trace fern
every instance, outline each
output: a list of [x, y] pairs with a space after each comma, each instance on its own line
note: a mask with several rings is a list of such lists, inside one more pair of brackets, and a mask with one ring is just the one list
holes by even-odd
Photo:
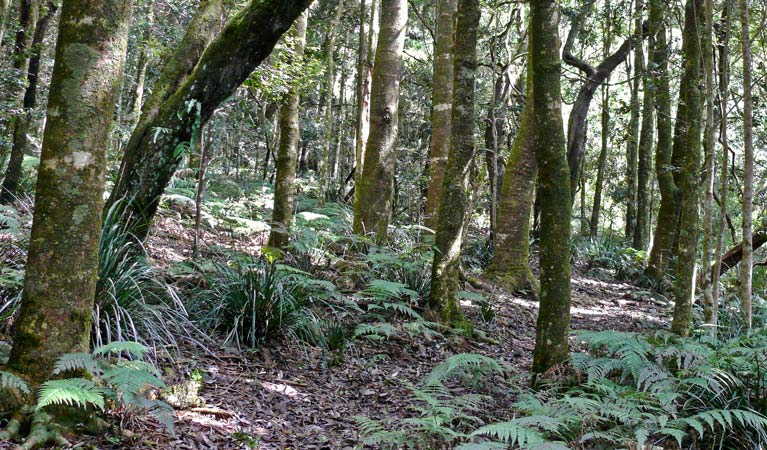
[[430, 373], [425, 379], [425, 383], [432, 383], [439, 380], [443, 380], [459, 373], [463, 373], [467, 372], [476, 375], [482, 375], [493, 372], [503, 372], [504, 370], [494, 359], [483, 355], [470, 353], [462, 353], [450, 357], [445, 361], [434, 367]]
[[516, 419], [511, 421], [495, 423], [481, 427], [470, 434], [475, 435], [485, 435], [497, 439], [510, 445], [517, 445], [523, 447], [531, 444], [543, 442], [544, 438], [539, 432], [522, 425]]
[[0, 371], [0, 390], [4, 389], [8, 389], [15, 390], [19, 391], [26, 395], [30, 393], [28, 385], [25, 381], [13, 374], [4, 371]]
[[91, 354], [85, 353], [72, 353], [63, 355], [55, 364], [53, 373], [58, 374], [70, 371], [83, 370], [92, 375], [96, 374], [98, 370], [97, 362]]
[[137, 342], [127, 341], [115, 341], [98, 347], [93, 350], [93, 355], [106, 355], [112, 353], [116, 354], [127, 353], [133, 356], [133, 357], [141, 359], [149, 350], [146, 346]]
[[65, 405], [86, 408], [90, 405], [95, 407], [100, 410], [104, 410], [104, 390], [92, 381], [81, 378], [70, 378], [59, 380], [51, 380], [41, 385], [38, 392], [36, 411], [51, 405]]

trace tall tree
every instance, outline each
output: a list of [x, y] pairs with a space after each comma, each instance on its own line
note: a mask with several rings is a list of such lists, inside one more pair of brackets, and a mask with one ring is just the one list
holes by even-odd
[[36, 188], [35, 207], [20, 314], [15, 324], [15, 333], [8, 367], [37, 383], [50, 376], [55, 362], [62, 354], [88, 351], [98, 264], [98, 246], [101, 230], [101, 216], [106, 166], [106, 151], [127, 42], [131, 3], [127, 0], [67, 0], [63, 5], [48, 103], [40, 167]]
[[[594, 197], [592, 207], [592, 212], [589, 225], [589, 235], [593, 237], [597, 236], [598, 231], [603, 189], [606, 162], [609, 144], [610, 113], [609, 102], [609, 74], [602, 87], [601, 138], [601, 147], [597, 164], [597, 176], [594, 188]], [[611, 8], [610, 1], [607, 0], [604, 7], [605, 11], [603, 35], [603, 57], [607, 58], [611, 45], [611, 38], [612, 34], [611, 25]], [[636, 48], [641, 48], [641, 42], [639, 42]], [[585, 202], [582, 199], [581, 205], [583, 208]]]
[[471, 168], [476, 149], [474, 126], [475, 81], [477, 69], [476, 48], [481, 11], [479, 0], [459, 0], [456, 16], [454, 51], [453, 87], [450, 146], [440, 196], [440, 205], [437, 210], [437, 229], [435, 239], [435, 252], [432, 270], [432, 281], [428, 305], [430, 310], [444, 322], [466, 330], [467, 325], [458, 298], [461, 248], [464, 235], [465, 217], [469, 201], [469, 185]]
[[710, 274], [711, 292], [708, 304], [704, 304], [704, 316], [706, 323], [713, 325], [711, 333], [716, 333], [716, 326], [718, 322], [718, 315], [720, 291], [719, 283], [722, 266], [722, 253], [724, 242], [725, 221], [727, 217], [727, 201], [729, 194], [728, 173], [729, 153], [729, 142], [727, 130], [728, 122], [727, 108], [729, 95], [729, 49], [731, 30], [731, 10], [732, 0], [726, 0], [722, 12], [722, 25], [719, 29], [717, 43], [719, 51], [718, 69], [719, 81], [718, 90], [719, 138], [722, 148], [722, 154], [720, 168], [720, 197], [717, 235], [716, 239], [715, 262]]
[[353, 230], [359, 234], [374, 232], [378, 241], [385, 240], [392, 210], [398, 137], [399, 105], [400, 80], [407, 19], [407, 0], [381, 0], [380, 28], [371, 87], [371, 113], [370, 134], [366, 149], [362, 173], [356, 189]]
[[[132, 213], [125, 216], [126, 224], [141, 240], [145, 237], [161, 196], [181, 160], [179, 146], [189, 142], [194, 130], [205, 124], [219, 104], [233, 92], [271, 52], [277, 41], [293, 22], [308, 6], [311, 0], [253, 0], [228, 22], [219, 35], [211, 41], [197, 61], [189, 67], [186, 58], [177, 51], [175, 56], [186, 61], [182, 65], [192, 71], [186, 76], [168, 76], [167, 95], [154, 100], [156, 89], [143, 108], [153, 108], [154, 114], [147, 114], [132, 135], [125, 152], [118, 181], [110, 197], [110, 203], [122, 198], [131, 199], [129, 207]], [[177, 68], [165, 67], [167, 71], [177, 73]]]
[[[653, 76], [655, 81], [657, 112], [657, 138], [655, 158], [655, 169], [661, 198], [651, 252], [645, 273], [657, 282], [661, 280], [674, 253], [673, 245], [675, 240], [681, 199], [681, 193], [676, 181], [677, 168], [674, 163], [675, 159], [674, 152], [679, 150], [679, 146], [673, 146], [672, 139], [671, 98], [668, 65], [669, 53], [667, 31], [664, 17], [667, 12], [666, 2], [662, 0], [651, 0], [649, 21], [658, 31], [654, 33], [655, 43], [651, 53]], [[684, 103], [680, 103], [679, 107], [683, 109]]]
[[529, 47], [527, 66], [525, 106], [507, 163], [507, 167], [501, 187], [501, 194], [499, 203], [497, 229], [492, 260], [486, 272], [486, 276], [513, 292], [526, 292], [534, 296], [538, 296], [538, 283], [532, 272], [530, 264], [530, 218], [535, 192], [535, 182], [537, 172], [534, 141], [534, 118], [532, 56]]
[[[717, 240], [713, 235], [715, 176], [715, 125], [714, 102], [714, 54], [713, 31], [713, 0], [704, 0], [704, 33], [701, 40], [703, 51], [703, 76], [705, 84], [705, 103], [706, 107], [704, 136], [703, 140], [705, 180], [704, 184], [705, 194], [703, 202], [703, 231], [701, 266], [705, 268], [710, 266], [714, 246]], [[711, 306], [713, 302], [711, 271], [703, 270], [700, 273], [700, 285], [703, 296], [704, 314], [707, 321], [711, 318]]]
[[429, 155], [429, 178], [424, 216], [424, 224], [432, 229], [436, 228], [437, 210], [441, 196], [442, 182], [450, 146], [453, 78], [453, 51], [454, 17], [457, 5], [457, 0], [439, 0], [437, 4], [437, 24], [434, 55], [434, 62], [432, 92], [432, 128], [431, 143]]
[[0, 0], [0, 47], [2, 47], [3, 38], [4, 38], [6, 18], [10, 4], [10, 0]]
[[[358, 104], [356, 128], [355, 169], [355, 185], [358, 183], [363, 171], [364, 157], [370, 130], [370, 89], [372, 82], [372, 75], [374, 63], [374, 57], [377, 48], [379, 0], [371, 0], [368, 31], [364, 37], [366, 38], [365, 47], [365, 57], [364, 64], [360, 69], [358, 76]], [[355, 188], [355, 198], [357, 191]]]
[[324, 116], [324, 124], [325, 130], [323, 152], [319, 162], [320, 188], [321, 192], [320, 197], [323, 201], [330, 190], [330, 186], [332, 175], [330, 168], [331, 157], [334, 140], [333, 125], [333, 100], [336, 75], [335, 70], [335, 55], [337, 32], [340, 23], [345, 9], [345, 0], [338, 0], [333, 17], [329, 24], [324, 46], [326, 58], [325, 63], [326, 74], [324, 100], [325, 105]]
[[560, 44], [558, 29], [560, 18], [559, 0], [532, 0], [531, 5], [531, 41], [533, 60], [534, 133], [541, 208], [540, 259], [540, 306], [537, 320], [536, 339], [533, 361], [533, 373], [539, 374], [558, 364], [565, 363], [569, 358], [568, 341], [570, 317], [570, 246], [561, 244], [569, 242], [571, 233], [570, 212], [571, 208], [570, 177], [566, 153], [561, 104], [561, 62], [559, 54]]
[[684, 65], [681, 86], [685, 88], [680, 91], [680, 107], [684, 114], [678, 124], [674, 145], [679, 147], [682, 165], [679, 178], [679, 188], [682, 196], [679, 224], [679, 242], [675, 284], [675, 304], [673, 320], [671, 328], [672, 332], [685, 336], [689, 334], [692, 316], [691, 309], [695, 288], [695, 270], [699, 233], [699, 214], [700, 190], [698, 184], [698, 174], [701, 164], [702, 99], [701, 84], [701, 50], [699, 38], [702, 34], [703, 18], [703, 0], [688, 0], [685, 9], [685, 21], [682, 46]]
[[749, 18], [749, 5], [747, 0], [739, 0], [741, 27], [741, 38], [743, 66], [743, 147], [744, 151], [742, 212], [743, 216], [742, 225], [743, 257], [741, 262], [740, 285], [741, 306], [744, 323], [749, 329], [752, 325], [752, 293], [753, 263], [753, 237], [752, 222], [754, 186], [753, 119], [752, 68], [752, 57]]
[[[268, 246], [279, 249], [288, 243], [290, 226], [292, 221], [294, 202], [293, 196], [300, 134], [298, 115], [300, 99], [299, 91], [300, 87], [294, 84], [284, 98], [280, 111], [280, 134], [276, 166], [276, 171], [272, 227], [269, 237]], [[299, 17], [288, 34], [292, 48], [291, 53], [294, 63], [303, 59], [306, 39], [307, 19], [307, 12], [303, 12]]]
[[42, 17], [37, 20], [29, 47], [31, 51], [27, 66], [27, 86], [23, 94], [22, 109], [15, 119], [13, 128], [12, 145], [9, 161], [2, 187], [0, 189], [0, 203], [10, 203], [15, 199], [19, 183], [22, 176], [22, 167], [24, 156], [27, 150], [29, 128], [32, 120], [32, 110], [36, 105], [38, 82], [43, 42], [48, 26], [58, 7], [55, 2], [49, 2]]
[[[641, 116], [641, 127], [638, 144], [636, 188], [636, 205], [635, 224], [632, 239], [632, 247], [641, 250], [647, 250], [649, 243], [650, 229], [651, 225], [652, 167], [655, 111], [655, 99], [656, 95], [655, 82], [648, 69], [652, 61], [646, 65], [641, 41], [635, 48], [635, 60], [637, 77], [641, 77], [643, 89]], [[648, 25], [647, 35], [649, 52], [652, 52], [655, 38], [655, 23]], [[637, 32], [642, 32], [642, 14], [637, 17]]]
[[[627, 240], [633, 239], [636, 224], [637, 192], [638, 152], [640, 110], [639, 93], [641, 73], [637, 57], [641, 54], [634, 52], [634, 63], [627, 72], [630, 85], [630, 116], [628, 125], [626, 145], [626, 192], [627, 196], [626, 203], [625, 234]], [[636, 0], [634, 13], [635, 19], [635, 28], [637, 32], [641, 30], [642, 0]]]

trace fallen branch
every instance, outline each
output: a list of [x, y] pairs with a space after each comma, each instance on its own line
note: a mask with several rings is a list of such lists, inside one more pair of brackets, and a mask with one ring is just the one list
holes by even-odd
[[[720, 276], [736, 265], [742, 260], [743, 254], [743, 243], [741, 242], [730, 249], [721, 257]], [[767, 243], [767, 229], [763, 229], [757, 230], [753, 233], [753, 250], [755, 251], [766, 243]], [[715, 272], [716, 265], [712, 265], [711, 269], [712, 277]]]

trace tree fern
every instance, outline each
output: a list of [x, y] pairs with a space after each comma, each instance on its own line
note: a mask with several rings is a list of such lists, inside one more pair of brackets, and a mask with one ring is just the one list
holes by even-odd
[[104, 390], [92, 381], [81, 378], [67, 378], [69, 379], [51, 380], [41, 385], [37, 394], [37, 400], [36, 411], [51, 405], [65, 405], [86, 408], [90, 405], [102, 410], [104, 409]]

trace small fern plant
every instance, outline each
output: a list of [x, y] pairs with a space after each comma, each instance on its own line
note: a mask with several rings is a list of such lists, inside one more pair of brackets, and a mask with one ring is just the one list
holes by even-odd
[[[148, 398], [148, 393], [165, 387], [157, 368], [143, 359], [149, 349], [140, 343], [117, 341], [94, 349], [92, 353], [72, 353], [63, 355], [55, 364], [54, 375], [62, 376], [72, 374], [77, 376], [50, 380], [40, 385], [35, 394], [35, 411], [41, 411], [48, 407], [60, 405], [83, 409], [92, 408], [103, 412], [109, 408], [121, 409], [125, 413], [147, 412], [173, 434], [173, 419], [172, 408], [163, 401]], [[8, 372], [0, 371], [0, 389], [10, 389], [26, 394], [30, 394], [30, 388], [24, 380]]]

